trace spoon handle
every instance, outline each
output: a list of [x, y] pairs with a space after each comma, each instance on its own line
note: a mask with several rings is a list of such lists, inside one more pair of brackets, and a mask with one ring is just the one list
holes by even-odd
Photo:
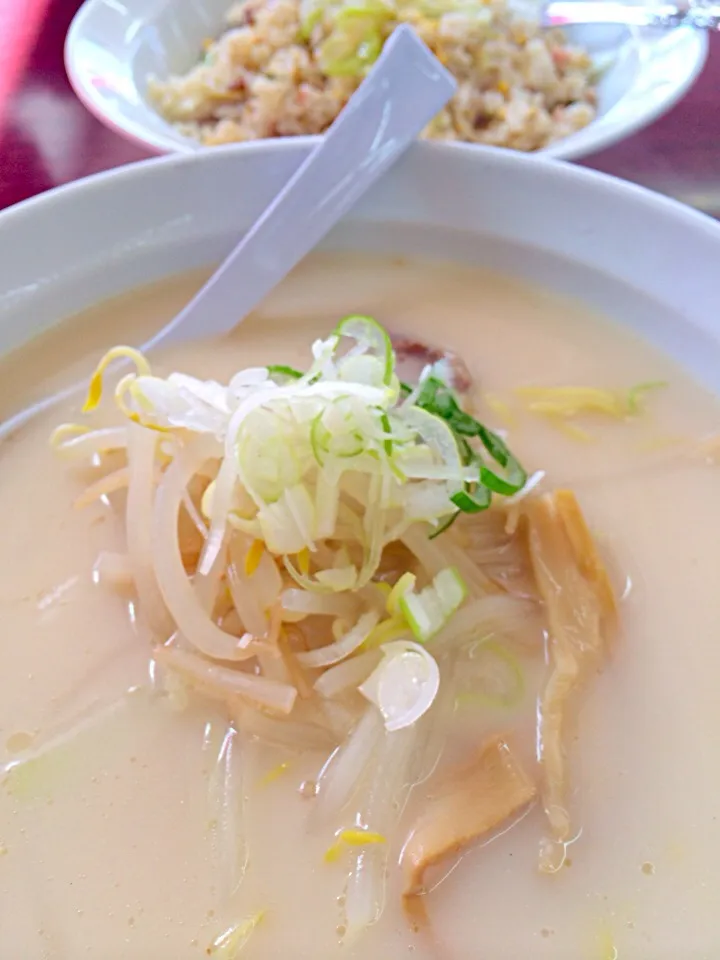
[[615, 24], [646, 27], [673, 28], [684, 26], [713, 31], [720, 30], [720, 3], [710, 3], [703, 0], [689, 0], [691, 2], [636, 4], [599, 0], [556, 0], [545, 5], [541, 17], [543, 26], [564, 26], [598, 24]]
[[410, 28], [402, 25], [393, 32], [376, 64], [321, 141], [212, 278], [175, 319], [156, 336], [144, 349], [166, 340], [185, 340], [225, 334], [235, 327], [322, 238], [402, 153], [453, 94], [457, 83]]

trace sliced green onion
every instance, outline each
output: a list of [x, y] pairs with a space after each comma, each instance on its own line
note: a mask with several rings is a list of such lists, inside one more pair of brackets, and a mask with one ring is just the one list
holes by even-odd
[[356, 0], [356, 2], [350, 2], [343, 6], [338, 13], [336, 19], [342, 21], [343, 17], [348, 16], [371, 16], [381, 20], [392, 19], [394, 12], [394, 4], [392, 7], [382, 0]]
[[[283, 563], [290, 576], [305, 590], [331, 594], [364, 587], [376, 574], [386, 542], [419, 521], [431, 524], [432, 536], [440, 535], [462, 513], [476, 513], [489, 507], [493, 493], [512, 495], [525, 484], [525, 472], [500, 438], [464, 411], [443, 378], [443, 363], [433, 365], [417, 387], [399, 381], [390, 335], [371, 316], [353, 315], [343, 318], [329, 337], [314, 342], [308, 370], [280, 364], [238, 370], [226, 385], [173, 372], [166, 378], [152, 376], [141, 356], [123, 347], [108, 354], [93, 379], [89, 405], [98, 403], [104, 365], [116, 357], [131, 357], [139, 367], [115, 401], [126, 418], [164, 433], [184, 431], [205, 435], [210, 459], [219, 461], [217, 478], [208, 485], [202, 499], [202, 511], [211, 521], [211, 534], [203, 554], [202, 572], [207, 572], [218, 555], [228, 525], [249, 535]], [[405, 596], [417, 638], [426, 639], [443, 624], [465, 595], [453, 574], [435, 580], [427, 590]], [[380, 0], [362, 0], [340, 12], [321, 3], [355, 43], [369, 24], [387, 18], [389, 8]], [[364, 517], [341, 510], [343, 495], [348, 495], [364, 508]], [[363, 555], [359, 571], [351, 563]]]
[[288, 380], [297, 380], [302, 378], [303, 374], [294, 368], [286, 365], [278, 364], [280, 365], [270, 365], [266, 368], [270, 377], [277, 377], [284, 378]]
[[311, 424], [310, 435], [310, 440], [313, 454], [318, 464], [322, 467], [324, 464], [330, 448], [331, 433], [325, 426], [323, 422], [323, 412], [321, 411], [313, 420]]
[[380, 0], [363, 0], [356, 3], [341, 7], [331, 18], [332, 31], [319, 48], [318, 57], [321, 67], [328, 76], [363, 76], [378, 57], [383, 47], [383, 25], [394, 16], [394, 9]]
[[[355, 340], [359, 344], [367, 346], [373, 354], [383, 361], [383, 382], [387, 387], [391, 384], [394, 371], [394, 354], [390, 337], [384, 328], [371, 317], [360, 315], [350, 315], [341, 320], [334, 331], [335, 335], [348, 337]], [[352, 10], [345, 10], [346, 15], [353, 12]]]
[[642, 411], [642, 400], [645, 393], [655, 390], [669, 387], [668, 381], [651, 381], [638, 384], [629, 389], [627, 395], [627, 409], [630, 414], [635, 415]]
[[343, 59], [339, 59], [328, 65], [327, 71], [329, 76], [363, 76], [378, 58], [382, 50], [383, 40], [379, 31], [373, 30], [364, 37], [357, 46], [354, 55]]
[[417, 644], [407, 640], [396, 640], [382, 646], [383, 659], [373, 672], [358, 688], [359, 692], [380, 710], [387, 731], [392, 733], [412, 725], [432, 706], [439, 689], [440, 678], [437, 663], [427, 650]]
[[520, 491], [527, 481], [527, 473], [500, 437], [496, 434], [476, 421], [478, 429], [478, 436], [488, 452], [506, 471], [505, 478], [499, 476], [484, 466], [480, 467], [480, 481], [495, 492], [508, 496], [512, 495]]
[[437, 19], [448, 13], [456, 13], [475, 20], [482, 24], [491, 24], [493, 20], [492, 8], [478, 7], [477, 0], [411, 0], [397, 0], [399, 10], [402, 11], [406, 7], [431, 19]]
[[314, 29], [323, 19], [323, 7], [319, 6], [309, 14], [301, 24], [301, 38], [307, 40], [309, 39]]
[[416, 402], [417, 405], [435, 414], [452, 423], [455, 432], [471, 437], [477, 435], [477, 421], [462, 410], [453, 392], [444, 382], [434, 375], [430, 375], [423, 380]]
[[489, 486], [477, 485], [473, 493], [466, 490], [461, 491], [455, 494], [450, 498], [453, 504], [463, 513], [476, 513], [488, 509], [491, 503], [491, 490]]
[[[365, 451], [367, 443], [366, 438], [360, 428], [355, 422], [350, 411], [345, 414], [340, 410], [337, 417], [333, 417], [335, 411], [332, 405], [327, 407], [315, 416], [311, 422], [310, 433], [310, 442], [314, 458], [320, 466], [324, 466], [329, 457], [344, 459], [352, 458], [360, 455]], [[328, 427], [328, 419], [330, 419], [335, 430]]]
[[437, 415], [416, 405], [403, 408], [403, 421], [418, 433], [443, 464], [451, 468], [456, 475], [460, 476], [462, 472], [462, 464], [457, 442], [450, 425]]
[[428, 536], [428, 540], [433, 540], [449, 529], [455, 522], [461, 514], [462, 510], [457, 510]]
[[456, 568], [446, 568], [437, 574], [430, 585], [417, 593], [411, 588], [407, 589], [396, 598], [397, 605], [417, 640], [422, 643], [426, 642], [440, 630], [467, 597], [467, 588]]
[[408, 479], [395, 460], [394, 453], [394, 445], [392, 437], [393, 433], [392, 427], [388, 415], [383, 411], [380, 415], [380, 420], [385, 436], [383, 443], [383, 448], [387, 458], [387, 462], [396, 479], [402, 484]]
[[[526, 472], [501, 438], [470, 415], [462, 410], [454, 394], [446, 384], [435, 376], [431, 375], [424, 380], [415, 405], [447, 421], [454, 433], [465, 464], [480, 460], [466, 438], [477, 437], [493, 459], [505, 469], [505, 477], [501, 476], [479, 462], [479, 482], [492, 491], [508, 496], [520, 491], [528, 478]], [[465, 501], [470, 508], [467, 512], [476, 512], [487, 507], [476, 505], [485, 503], [484, 495], [472, 498], [476, 504], [473, 509], [470, 499]]]
[[300, 7], [300, 35], [302, 39], [309, 40], [314, 29], [322, 20], [328, 6], [328, 0], [301, 0]]

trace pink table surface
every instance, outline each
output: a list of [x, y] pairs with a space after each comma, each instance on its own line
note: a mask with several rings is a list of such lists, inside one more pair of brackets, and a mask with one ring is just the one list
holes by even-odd
[[[81, 0], [0, 0], [0, 207], [11, 205], [52, 187], [104, 169], [142, 159], [147, 154], [102, 126], [76, 99], [65, 76], [62, 55], [64, 36]], [[671, 112], [647, 129], [616, 146], [585, 160], [587, 166], [629, 179], [679, 198], [720, 217], [720, 179], [717, 172], [720, 149], [720, 36], [711, 38], [711, 52], [707, 68], [691, 92]]]

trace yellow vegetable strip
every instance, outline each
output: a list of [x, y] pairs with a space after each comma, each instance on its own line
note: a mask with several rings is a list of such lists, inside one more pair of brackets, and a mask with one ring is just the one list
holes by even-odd
[[244, 568], [247, 576], [252, 576], [257, 570], [263, 555], [264, 547], [264, 542], [260, 539], [255, 539], [246, 554]]
[[561, 418], [554, 416], [548, 418], [553, 425], [561, 432], [570, 439], [578, 442], [585, 443], [593, 442], [594, 438], [589, 433], [573, 423], [568, 422]]
[[597, 388], [568, 386], [566, 387], [526, 387], [518, 388], [516, 394], [527, 402], [527, 407], [531, 412], [567, 418], [582, 413], [601, 413], [618, 418], [624, 417], [628, 413], [627, 401], [623, 396], [610, 391]]
[[309, 576], [310, 566], [310, 558], [308, 549], [304, 547], [297, 555], [297, 564], [301, 574], [305, 576]]
[[291, 764], [290, 759], [279, 764], [271, 769], [258, 781], [258, 785], [262, 787], [267, 786], [279, 779], [282, 775], [286, 773]]
[[[117, 346], [106, 353], [103, 357], [92, 375], [86, 399], [82, 408], [83, 412], [91, 412], [97, 407], [102, 397], [103, 381], [103, 375], [110, 363], [117, 359], [129, 359], [135, 364], [137, 375], [148, 376], [152, 373], [146, 358], [136, 349], [128, 346]], [[128, 378], [123, 378], [123, 382]]]
[[667, 383], [663, 381], [651, 381], [637, 384], [626, 391], [614, 391], [590, 387], [569, 386], [561, 387], [521, 387], [516, 390], [516, 394], [525, 401], [528, 411], [556, 418], [568, 419], [580, 414], [599, 413], [618, 419], [640, 414], [642, 410], [642, 399], [647, 392], [665, 387]]
[[208, 956], [213, 957], [217, 960], [235, 960], [256, 928], [266, 915], [267, 910], [260, 910], [253, 916], [230, 927], [222, 933], [211, 943], [206, 952]]
[[332, 863], [337, 861], [347, 847], [359, 847], [367, 845], [382, 844], [387, 842], [385, 837], [381, 834], [357, 828], [343, 830], [338, 834], [334, 843], [329, 847], [324, 856], [325, 862]]

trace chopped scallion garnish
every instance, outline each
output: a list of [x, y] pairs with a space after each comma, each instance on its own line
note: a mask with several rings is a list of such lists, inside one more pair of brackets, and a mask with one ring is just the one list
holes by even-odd
[[270, 365], [266, 368], [270, 377], [286, 378], [290, 380], [294, 380], [301, 379], [303, 375], [302, 372], [290, 366], [279, 364], [277, 365]]
[[[461, 512], [474, 513], [490, 507], [492, 491], [509, 497], [521, 490], [527, 479], [526, 472], [501, 438], [461, 408], [455, 395], [448, 385], [434, 375], [429, 375], [423, 382], [416, 401], [416, 405], [445, 420], [455, 435], [465, 465], [478, 464], [478, 483], [466, 483], [464, 489], [450, 498]], [[504, 468], [505, 475], [501, 476], [483, 463], [481, 453], [470, 445], [469, 438], [477, 438], [495, 462]]]
[[[181, 430], [213, 435], [224, 447], [223, 475], [235, 480], [247, 506], [241, 518], [225, 495], [226, 513], [219, 515], [213, 483], [203, 499], [203, 509], [217, 529], [210, 541], [216, 546], [221, 543], [221, 525], [227, 522], [241, 529], [271, 554], [282, 556], [284, 565], [304, 588], [326, 592], [340, 590], [339, 583], [359, 587], [373, 579], [389, 530], [415, 522], [430, 523], [433, 536], [448, 528], [459, 513], [475, 513], [490, 507], [493, 493], [508, 496], [522, 489], [527, 475], [502, 439], [463, 409], [455, 393], [441, 377], [442, 365], [436, 364], [416, 387], [399, 381], [391, 340], [386, 330], [371, 317], [353, 314], [340, 321], [329, 337], [312, 344], [313, 359], [307, 371], [280, 363], [238, 371], [226, 385], [174, 372], [166, 378], [153, 376], [143, 356], [127, 348], [116, 348], [102, 360], [93, 378], [88, 407], [100, 402], [104, 369], [113, 358], [133, 359], [137, 372], [122, 378], [116, 399], [122, 413], [135, 423], [163, 433]], [[357, 568], [348, 562], [341, 571], [317, 569], [310, 575], [308, 558], [315, 550], [315, 542], [333, 536], [340, 503], [339, 484], [348, 496], [368, 501], [360, 550], [365, 554]]]

